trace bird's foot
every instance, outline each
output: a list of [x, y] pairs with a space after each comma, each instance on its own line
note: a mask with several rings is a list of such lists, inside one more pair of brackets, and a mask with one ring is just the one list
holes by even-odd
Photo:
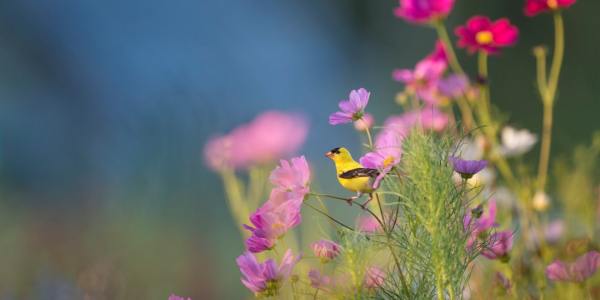
[[352, 206], [352, 205], [355, 200], [359, 198], [359, 196], [354, 196], [352, 197], [351, 197], [346, 200], [349, 205]]
[[363, 210], [366, 209], [367, 204], [372, 200], [372, 197], [369, 197], [366, 202], [365, 202], [361, 204], [360, 205], [360, 206]]

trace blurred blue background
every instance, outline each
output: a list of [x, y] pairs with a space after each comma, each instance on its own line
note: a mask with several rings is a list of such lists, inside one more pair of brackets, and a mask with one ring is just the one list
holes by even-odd
[[[392, 99], [402, 87], [390, 79], [392, 69], [412, 66], [432, 49], [435, 36], [431, 28], [411, 26], [392, 16], [396, 1], [351, 0], [303, 1], [258, 0], [102, 1], [59, 0], [55, 1], [0, 1], [0, 266], [0, 299], [165, 299], [172, 292], [200, 299], [236, 299], [246, 296], [234, 259], [244, 249], [225, 203], [219, 178], [204, 166], [201, 153], [207, 138], [228, 131], [267, 109], [302, 112], [311, 122], [311, 130], [303, 150], [321, 178], [333, 170], [322, 154], [333, 146], [346, 145], [358, 152], [359, 140], [352, 128], [328, 126], [327, 117], [352, 88], [364, 87], [373, 92], [369, 109], [380, 122], [391, 112], [400, 112]], [[539, 132], [541, 120], [540, 105], [535, 89], [532, 46], [552, 43], [551, 19], [546, 15], [531, 19], [522, 16], [522, 1], [500, 1], [460, 0], [449, 21], [450, 29], [479, 12], [495, 18], [507, 16], [521, 29], [521, 42], [490, 62], [493, 99], [511, 123]], [[556, 113], [554, 155], [568, 152], [574, 144], [584, 143], [599, 126], [600, 103], [595, 96], [598, 83], [597, 35], [599, 2], [581, 1], [566, 13], [567, 41], [566, 63]], [[473, 71], [473, 59], [460, 51], [461, 57]]]

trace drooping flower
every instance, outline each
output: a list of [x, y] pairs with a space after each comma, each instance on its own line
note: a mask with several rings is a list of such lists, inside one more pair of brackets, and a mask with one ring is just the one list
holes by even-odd
[[308, 274], [308, 276], [310, 280], [311, 287], [315, 288], [316, 289], [327, 290], [331, 289], [332, 281], [331, 277], [321, 274], [318, 270], [314, 269], [311, 269]]
[[398, 17], [403, 19], [408, 22], [413, 23], [422, 24], [431, 22], [445, 18], [449, 14], [452, 9], [454, 4], [454, 0], [400, 0], [400, 6], [394, 10], [394, 14]]
[[368, 268], [367, 269], [365, 273], [364, 283], [365, 287], [370, 288], [376, 288], [380, 287], [384, 284], [386, 276], [385, 272], [381, 270], [381, 269], [377, 267], [372, 266]]
[[300, 256], [294, 257], [291, 250], [289, 248], [285, 253], [279, 266], [276, 263], [273, 259], [268, 259], [262, 263], [258, 262], [254, 254], [247, 252], [244, 253], [236, 259], [237, 264], [243, 276], [241, 280], [244, 285], [258, 296], [273, 296], [277, 295], [278, 291], [282, 284], [290, 275], [295, 265], [299, 260]]
[[351, 91], [348, 100], [344, 100], [339, 103], [339, 107], [341, 111], [336, 112], [330, 115], [329, 120], [330, 125], [336, 125], [340, 124], [349, 123], [362, 119], [364, 115], [364, 110], [369, 102], [370, 92], [363, 88], [359, 88], [361, 89]]
[[210, 139], [204, 147], [204, 158], [208, 166], [214, 170], [219, 171], [226, 168], [241, 169], [247, 168], [253, 165], [268, 163], [292, 154], [303, 144], [308, 132], [308, 125], [305, 119], [297, 115], [275, 111], [267, 111], [258, 116], [251, 122], [238, 127], [228, 134]]
[[490, 229], [497, 226], [496, 219], [496, 203], [493, 199], [489, 201], [487, 212], [484, 212], [482, 205], [478, 206], [471, 210], [471, 212], [466, 214], [463, 220], [464, 229], [470, 232], [469, 240], [468, 238], [467, 243], [467, 247], [470, 249], [480, 235], [486, 233]]
[[249, 230], [253, 234], [246, 241], [246, 248], [251, 252], [256, 253], [271, 249], [273, 248], [277, 240], [283, 236], [289, 230], [297, 226], [301, 221], [301, 216], [300, 211], [304, 196], [294, 192], [285, 192], [277, 189], [273, 189], [267, 202], [250, 216], [250, 221], [253, 226], [243, 225], [245, 229]]
[[488, 164], [486, 160], [463, 160], [459, 158], [455, 157], [450, 157], [449, 159], [453, 165], [454, 171], [460, 174], [464, 179], [468, 179], [485, 168]]
[[517, 41], [519, 33], [518, 28], [510, 23], [509, 19], [503, 18], [492, 22], [487, 16], [475, 16], [467, 21], [466, 25], [460, 26], [456, 28], [455, 32], [459, 38], [458, 43], [459, 47], [466, 48], [471, 53], [478, 51], [482, 51], [488, 54], [495, 54], [499, 52], [501, 48], [514, 45]]
[[483, 250], [481, 254], [489, 259], [500, 259], [505, 260], [508, 256], [508, 252], [512, 249], [513, 241], [513, 233], [510, 231], [494, 232], [489, 238], [489, 245]]
[[304, 195], [310, 191], [308, 185], [310, 178], [310, 170], [307, 162], [304, 156], [292, 158], [290, 161], [285, 160], [281, 160], [279, 165], [272, 171], [269, 178], [272, 184], [278, 189], [289, 192], [293, 191]]
[[502, 144], [500, 152], [505, 156], [516, 156], [521, 155], [527, 152], [534, 146], [537, 141], [537, 136], [525, 129], [521, 130], [517, 130], [514, 128], [508, 126], [502, 129], [501, 136]]
[[362, 118], [362, 119], [355, 121], [354, 122], [354, 126], [356, 130], [361, 131], [365, 131], [373, 126], [374, 122], [374, 119], [372, 115], [368, 113], [365, 113]]
[[549, 12], [567, 8], [574, 4], [575, 4], [576, 0], [526, 0], [525, 6], [524, 8], [524, 12], [526, 16], [532, 17], [544, 12]]
[[321, 262], [325, 263], [330, 261], [336, 258], [340, 254], [341, 248], [338, 244], [332, 241], [323, 239], [312, 244], [311, 247], [315, 256], [321, 259]]
[[600, 265], [600, 253], [596, 251], [590, 251], [579, 257], [573, 263], [566, 263], [557, 259], [546, 268], [546, 275], [550, 280], [554, 281], [577, 282], [583, 282], [594, 274]]

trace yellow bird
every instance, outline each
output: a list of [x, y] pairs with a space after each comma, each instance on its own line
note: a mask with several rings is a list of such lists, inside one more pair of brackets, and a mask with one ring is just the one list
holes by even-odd
[[372, 186], [373, 181], [379, 174], [378, 170], [364, 167], [353, 159], [350, 153], [346, 148], [340, 147], [333, 149], [326, 153], [326, 156], [332, 160], [336, 168], [337, 178], [341, 186], [350, 191], [356, 192], [357, 195], [348, 199], [348, 203], [352, 204], [353, 200], [359, 198], [362, 194], [366, 193], [370, 195], [369, 199], [362, 205], [364, 207], [371, 199], [371, 195], [374, 190]]

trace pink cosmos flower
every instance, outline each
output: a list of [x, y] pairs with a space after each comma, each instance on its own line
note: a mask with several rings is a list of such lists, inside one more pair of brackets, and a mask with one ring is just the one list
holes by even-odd
[[449, 98], [456, 98], [463, 94], [467, 93], [469, 86], [469, 81], [467, 77], [463, 75], [457, 74], [452, 74], [438, 81], [437, 89], [440, 94]]
[[455, 32], [459, 38], [458, 43], [459, 47], [466, 48], [471, 53], [478, 51], [483, 51], [488, 54], [495, 54], [499, 52], [501, 48], [514, 45], [517, 41], [519, 33], [518, 28], [510, 23], [509, 19], [503, 18], [493, 22], [487, 16], [475, 16], [468, 20], [466, 25], [460, 26], [456, 28]]
[[370, 288], [376, 288], [380, 287], [384, 284], [386, 275], [380, 268], [376, 267], [372, 266], [374, 267], [369, 267], [365, 273], [364, 283], [365, 287]]
[[384, 130], [376, 137], [374, 145], [374, 151], [366, 154], [358, 160], [365, 167], [379, 169], [380, 171], [373, 184], [373, 188], [377, 189], [385, 175], [390, 172], [392, 168], [400, 162], [402, 151], [402, 143], [403, 137], [396, 132], [388, 129], [389, 130]]
[[279, 165], [272, 171], [269, 178], [272, 184], [283, 191], [294, 191], [304, 195], [309, 192], [308, 183], [310, 179], [310, 170], [307, 162], [304, 156], [292, 158], [290, 161], [285, 160], [281, 160]]
[[493, 233], [489, 238], [489, 244], [487, 248], [482, 251], [482, 255], [490, 259], [504, 259], [508, 256], [508, 252], [512, 249], [513, 241], [513, 233], [510, 231], [504, 231]]
[[344, 100], [339, 103], [339, 107], [341, 111], [336, 112], [330, 115], [329, 120], [330, 125], [336, 125], [340, 124], [349, 123], [362, 119], [364, 115], [364, 110], [368, 103], [370, 94], [365, 88], [359, 88], [361, 89], [351, 91], [348, 100]]
[[427, 23], [445, 18], [449, 14], [452, 9], [454, 4], [454, 0], [400, 0], [400, 6], [394, 10], [394, 14], [398, 17], [403, 19], [408, 22], [420, 24]]
[[185, 297], [178, 296], [174, 294], [171, 294], [168, 299], [169, 300], [192, 300], [192, 299], [188, 297], [189, 298], [183, 298]]
[[289, 248], [285, 253], [279, 266], [278, 267], [274, 260], [268, 259], [260, 264], [252, 253], [246, 252], [236, 259], [237, 264], [243, 276], [241, 280], [244, 285], [258, 296], [276, 296], [281, 285], [290, 275], [293, 268], [299, 260], [300, 256], [294, 257], [291, 250]]
[[311, 245], [311, 247], [316, 257], [320, 258], [323, 263], [325, 263], [336, 258], [340, 254], [341, 248], [338, 244], [332, 241], [323, 239], [316, 242]]
[[373, 126], [374, 122], [374, 118], [371, 114], [367, 113], [365, 113], [362, 118], [362, 119], [355, 121], [354, 122], [354, 126], [356, 130], [361, 131], [365, 131]]
[[228, 134], [210, 139], [204, 147], [204, 159], [209, 167], [217, 171], [227, 168], [242, 169], [259, 164], [264, 164], [292, 154], [304, 143], [308, 130], [308, 125], [305, 119], [297, 115], [274, 111], [268, 111], [258, 116], [251, 122], [238, 127]]
[[561, 9], [567, 8], [574, 4], [577, 0], [526, 0], [524, 11], [525, 15], [531, 17], [535, 16], [540, 13], [554, 11]]
[[593, 275], [600, 265], [600, 253], [596, 251], [591, 251], [579, 257], [572, 263], [566, 263], [557, 259], [546, 268], [546, 275], [550, 280], [555, 281], [578, 282], [582, 282]]
[[417, 64], [414, 70], [406, 69], [394, 70], [392, 76], [394, 80], [404, 83], [408, 92], [413, 93], [420, 99], [429, 104], [437, 104], [438, 100], [437, 94], [437, 86], [439, 81], [446, 70], [447, 66], [446, 62], [439, 60], [434, 60], [426, 59], [417, 63]]
[[[474, 209], [463, 218], [463, 223], [465, 230], [470, 230], [470, 236], [467, 242], [467, 247], [471, 247], [480, 234], [484, 233], [488, 230], [499, 225], [496, 222], [496, 204], [495, 200], [490, 200], [489, 203], [487, 212], [476, 211], [481, 209], [480, 206]], [[481, 214], [477, 219], [477, 215], [478, 213]], [[476, 218], [472, 218], [474, 214]]]
[[308, 276], [310, 280], [311, 287], [316, 288], [314, 289], [328, 290], [330, 289], [332, 285], [332, 281], [331, 277], [321, 274], [318, 270], [314, 269], [311, 269], [308, 274]]
[[441, 40], [437, 40], [435, 44], [434, 49], [424, 60], [436, 61], [440, 61], [445, 63], [448, 64], [448, 61], [447, 52], [443, 43]]
[[358, 218], [357, 223], [357, 227], [358, 231], [365, 233], [376, 233], [380, 231], [381, 231], [381, 226], [377, 220], [372, 216], [370, 215], [365, 215], [367, 216], [362, 216]]
[[253, 234], [246, 241], [246, 247], [250, 252], [257, 253], [273, 248], [277, 240], [283, 236], [289, 230], [295, 227], [301, 223], [301, 216], [300, 211], [303, 200], [303, 196], [293, 192], [285, 192], [277, 189], [273, 189], [269, 199], [265, 204], [254, 212], [250, 217], [250, 221], [253, 226], [243, 225], [245, 229], [249, 230]]

